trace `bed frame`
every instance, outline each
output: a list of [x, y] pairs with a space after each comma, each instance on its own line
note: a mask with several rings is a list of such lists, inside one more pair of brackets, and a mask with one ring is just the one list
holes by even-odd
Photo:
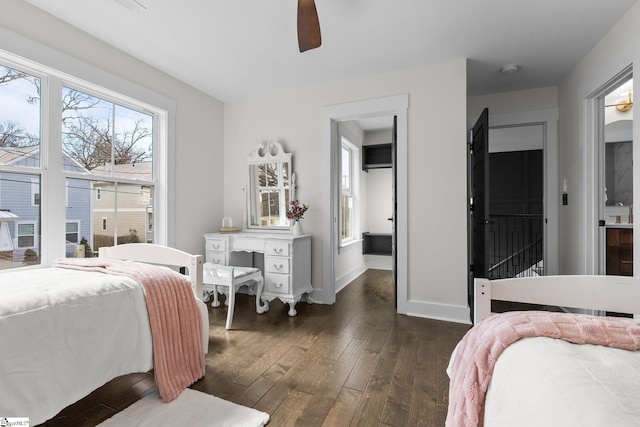
[[474, 299], [474, 324], [490, 316], [492, 300], [556, 306], [577, 309], [597, 310], [624, 313], [640, 313], [640, 278], [622, 276], [600, 275], [559, 275], [555, 276], [540, 276], [534, 277], [501, 279], [493, 280], [478, 278], [474, 281], [475, 290]]
[[99, 248], [99, 256], [106, 258], [135, 261], [168, 266], [173, 267], [186, 268], [187, 273], [195, 296], [199, 299], [203, 299], [203, 278], [202, 274], [203, 259], [203, 255], [193, 255], [183, 251], [165, 246], [155, 244], [141, 243], [131, 243], [108, 247], [103, 247]]

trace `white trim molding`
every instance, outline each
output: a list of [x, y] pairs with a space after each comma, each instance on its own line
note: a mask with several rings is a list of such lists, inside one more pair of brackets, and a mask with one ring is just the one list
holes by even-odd
[[408, 294], [408, 180], [407, 170], [408, 160], [408, 126], [407, 121], [409, 102], [409, 94], [401, 94], [392, 96], [332, 105], [323, 107], [322, 115], [323, 171], [323, 192], [325, 224], [323, 234], [323, 288], [314, 290], [314, 299], [329, 304], [334, 304], [340, 284], [336, 281], [334, 263], [337, 244], [337, 217], [334, 193], [336, 188], [334, 171], [336, 154], [332, 142], [337, 136], [337, 122], [366, 117], [393, 115], [397, 116], [397, 144], [396, 148], [397, 182], [397, 215], [395, 225], [397, 263], [396, 267], [397, 309], [398, 313], [407, 314], [408, 302], [407, 298]]

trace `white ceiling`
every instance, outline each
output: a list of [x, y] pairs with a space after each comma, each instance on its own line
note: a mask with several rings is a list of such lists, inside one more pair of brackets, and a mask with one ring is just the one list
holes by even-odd
[[[464, 57], [468, 58], [468, 95], [475, 95], [556, 85], [632, 6], [636, 0], [316, 0], [322, 35], [322, 47], [302, 53], [298, 51], [296, 31], [296, 0], [136, 0], [145, 7], [140, 11], [130, 11], [114, 0], [24, 0], [161, 70], [225, 102], [269, 94], [327, 82], [448, 61]], [[501, 75], [499, 69], [510, 62], [520, 65], [522, 70], [510, 76]]]

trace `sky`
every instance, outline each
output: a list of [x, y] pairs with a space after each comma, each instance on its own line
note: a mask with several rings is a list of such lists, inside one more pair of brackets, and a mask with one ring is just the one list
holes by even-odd
[[[21, 127], [25, 129], [31, 134], [39, 136], [40, 116], [40, 104], [37, 91], [35, 85], [31, 82], [25, 79], [18, 79], [10, 82], [0, 85], [0, 122], [12, 121], [17, 123]], [[0, 66], [0, 75], [4, 75], [6, 71], [5, 67]], [[34, 97], [36, 100], [30, 104], [28, 101], [29, 97]]]

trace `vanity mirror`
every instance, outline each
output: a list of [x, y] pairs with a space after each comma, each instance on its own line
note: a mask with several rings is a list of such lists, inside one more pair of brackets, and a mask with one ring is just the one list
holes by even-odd
[[286, 153], [280, 143], [274, 141], [259, 143], [247, 160], [247, 228], [269, 229], [290, 228], [290, 221], [286, 215], [289, 201], [294, 199], [295, 185], [295, 176], [292, 172], [292, 153]]

